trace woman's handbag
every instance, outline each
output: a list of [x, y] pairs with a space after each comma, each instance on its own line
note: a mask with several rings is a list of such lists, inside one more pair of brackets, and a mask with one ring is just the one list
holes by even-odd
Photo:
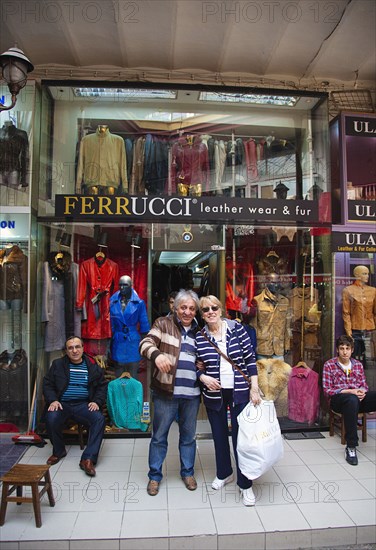
[[239, 428], [237, 442], [237, 451], [239, 468], [246, 478], [253, 480], [261, 476], [283, 457], [283, 442], [280, 428], [273, 401], [262, 400], [260, 404], [256, 406], [250, 401], [237, 417]]

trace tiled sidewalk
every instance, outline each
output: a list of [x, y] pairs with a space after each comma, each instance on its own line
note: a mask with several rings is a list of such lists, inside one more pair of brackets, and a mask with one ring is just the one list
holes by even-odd
[[[345, 463], [344, 449], [338, 436], [330, 437], [326, 431], [323, 439], [285, 440], [285, 456], [275, 467], [255, 482], [256, 507], [244, 508], [235, 484], [228, 485], [220, 492], [213, 491], [209, 485], [216, 473], [212, 440], [199, 439], [196, 466], [197, 491], [191, 492], [186, 490], [179, 476], [178, 431], [175, 423], [170, 435], [168, 456], [165, 465], [165, 475], [158, 495], [152, 498], [146, 494], [149, 439], [108, 439], [104, 440], [95, 478], [89, 478], [77, 467], [81, 451], [78, 446], [69, 446], [67, 457], [51, 469], [57, 506], [49, 508], [47, 498], [42, 501], [42, 528], [36, 529], [31, 505], [9, 504], [5, 524], [1, 529], [1, 550], [42, 549], [66, 550], [99, 549], [236, 549], [313, 548], [332, 546], [376, 543], [375, 510], [376, 486], [376, 423], [370, 420], [367, 443], [361, 443], [358, 450], [359, 464], [355, 467]], [[50, 444], [41, 449], [31, 446], [20, 461], [42, 465], [52, 451]]]

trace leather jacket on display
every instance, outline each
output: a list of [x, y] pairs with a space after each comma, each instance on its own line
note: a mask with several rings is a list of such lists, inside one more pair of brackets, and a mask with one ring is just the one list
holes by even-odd
[[15, 245], [10, 249], [6, 249], [0, 250], [0, 300], [10, 301], [19, 299], [23, 300], [24, 308], [26, 308], [27, 300], [27, 267], [28, 261], [27, 257], [17, 245]]
[[281, 356], [290, 349], [290, 339], [288, 322], [289, 306], [289, 299], [280, 294], [275, 295], [266, 288], [258, 295], [254, 297], [254, 304], [256, 307], [256, 316], [251, 319], [251, 325], [256, 329], [257, 339], [257, 351], [258, 355], [263, 355], [270, 356], [274, 355]]
[[376, 327], [376, 288], [370, 286], [356, 280], [354, 283], [344, 288], [342, 296], [343, 302], [343, 315], [344, 327], [346, 334], [352, 336], [352, 330], [374, 330]]
[[29, 151], [29, 143], [27, 133], [23, 130], [21, 130], [12, 124], [9, 125], [5, 124], [0, 130], [0, 173], [6, 173], [16, 171], [19, 175], [19, 182], [24, 187], [28, 186], [27, 179], [27, 175]]
[[119, 279], [119, 265], [106, 257], [102, 263], [95, 258], [90, 258], [80, 264], [76, 304], [77, 309], [82, 309], [86, 303], [87, 320], [82, 322], [81, 331], [82, 338], [93, 339], [97, 340], [111, 338], [110, 312], [109, 308], [110, 298]]

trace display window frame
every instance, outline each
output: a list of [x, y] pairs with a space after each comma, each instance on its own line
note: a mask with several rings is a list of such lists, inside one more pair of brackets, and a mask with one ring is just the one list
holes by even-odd
[[[327, 94], [284, 90], [273, 91], [234, 87], [225, 90], [238, 102], [212, 102], [195, 111], [200, 93], [224, 94], [222, 87], [155, 84], [116, 83], [116, 89], [127, 88], [152, 91], [173, 90], [184, 99], [183, 109], [168, 107], [165, 100], [155, 99], [126, 101], [115, 95], [104, 103], [97, 97], [78, 98], [72, 91], [76, 88], [93, 88], [107, 90], [114, 87], [110, 82], [56, 81], [43, 80], [41, 84], [40, 117], [41, 150], [43, 159], [34, 178], [35, 189], [39, 187], [37, 204], [38, 220], [38, 304], [43, 302], [43, 266], [50, 254], [67, 251], [78, 268], [97, 253], [101, 236], [106, 235], [108, 256], [120, 263], [121, 274], [132, 275], [141, 298], [146, 304], [150, 324], [157, 315], [168, 313], [166, 300], [159, 304], [156, 312], [153, 303], [153, 264], [165, 253], [199, 252], [201, 256], [192, 279], [196, 290], [206, 268], [211, 271], [208, 288], [226, 304], [226, 286], [229, 282], [226, 274], [226, 257], [238, 263], [238, 250], [250, 248], [250, 262], [255, 261], [261, 253], [285, 248], [292, 263], [285, 285], [309, 287], [310, 296], [320, 284], [328, 285], [322, 310], [326, 328], [330, 318], [330, 265], [319, 276], [309, 256], [312, 244], [324, 254], [328, 247], [330, 228], [330, 180], [328, 166], [328, 135]], [[137, 128], [147, 134], [147, 113], [168, 112], [170, 122], [153, 120], [152, 127], [161, 135], [167, 128], [175, 141], [191, 133], [196, 137], [209, 129], [219, 134], [226, 128], [226, 135], [234, 144], [241, 129], [252, 119], [260, 132], [250, 132], [262, 137], [263, 147], [267, 153], [274, 148], [278, 152], [267, 160], [254, 157], [257, 165], [245, 165], [246, 186], [238, 186], [236, 162], [225, 164], [230, 183], [226, 193], [216, 194], [211, 189], [195, 196], [189, 191], [188, 196], [179, 195], [174, 187], [165, 186], [155, 195], [148, 190], [133, 194], [101, 192], [97, 195], [75, 192], [81, 138], [84, 133], [94, 134], [99, 125], [108, 126], [111, 133], [116, 133], [116, 128]], [[36, 331], [41, 368], [45, 371], [54, 357], [60, 354], [59, 350], [45, 351], [46, 323], [38, 313]], [[289, 423], [287, 415], [284, 430], [315, 429], [326, 421], [320, 407], [313, 422]], [[302, 107], [301, 114], [273, 105], [275, 96], [286, 98], [295, 96]], [[132, 437], [150, 435], [151, 426], [148, 422], [147, 430], [107, 429], [106, 436]], [[326, 343], [304, 360], [320, 375], [320, 359], [327, 356]], [[241, 104], [247, 94], [272, 98], [269, 105]], [[149, 367], [143, 385], [143, 401], [152, 409], [149, 390]], [[257, 275], [254, 280], [255, 289], [260, 293], [266, 284], [266, 279]], [[173, 120], [173, 112], [188, 114], [197, 113], [193, 118], [180, 116], [177, 122]], [[287, 195], [277, 193], [279, 183], [290, 186]], [[198, 417], [205, 426], [206, 412], [202, 406]], [[279, 135], [277, 128], [289, 127], [288, 136]], [[142, 268], [146, 283], [141, 284], [137, 272]], [[83, 208], [65, 210], [80, 200]], [[290, 146], [290, 155], [280, 154], [280, 150]], [[120, 217], [113, 216], [113, 207], [120, 210]], [[124, 111], [132, 112], [125, 125]], [[289, 136], [297, 140], [295, 146], [288, 143]], [[257, 177], [249, 176], [256, 167], [259, 172]], [[210, 176], [210, 186], [215, 179], [215, 170]], [[141, 249], [134, 247], [141, 236]], [[271, 170], [267, 178], [262, 175], [266, 169]], [[146, 114], [141, 121], [139, 114], [143, 109]], [[234, 310], [237, 318], [243, 312]], [[262, 191], [269, 184], [271, 191]], [[172, 172], [169, 164], [168, 180]], [[139, 215], [144, 208], [147, 214]]]

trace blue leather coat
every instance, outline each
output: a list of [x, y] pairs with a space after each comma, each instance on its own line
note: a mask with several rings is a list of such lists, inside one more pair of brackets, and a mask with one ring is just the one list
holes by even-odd
[[150, 329], [150, 325], [148, 320], [145, 302], [139, 297], [136, 291], [132, 288], [132, 294], [130, 299], [127, 304], [126, 308], [122, 311], [121, 302], [121, 295], [119, 290], [110, 297], [110, 317], [112, 333], [111, 348], [111, 355], [113, 360], [120, 363], [126, 363], [140, 361], [141, 357], [138, 350], [140, 341], [140, 333], [147, 333]]

